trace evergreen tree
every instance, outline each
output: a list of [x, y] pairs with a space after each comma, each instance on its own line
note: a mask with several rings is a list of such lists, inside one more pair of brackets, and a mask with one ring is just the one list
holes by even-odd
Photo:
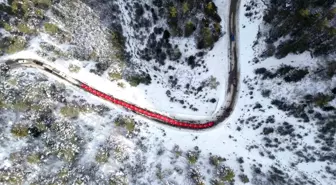
[[276, 49], [275, 56], [278, 58], [282, 58], [286, 56], [290, 53], [298, 54], [309, 50], [313, 55], [318, 56], [335, 53], [336, 49], [336, 25], [332, 25], [331, 23], [336, 20], [336, 10], [335, 6], [336, 0], [270, 0], [270, 3], [264, 15], [263, 19], [266, 25], [270, 25], [271, 27], [268, 31], [268, 36], [266, 41], [269, 45], [284, 37], [289, 35], [289, 38], [281, 43], [279, 45]]

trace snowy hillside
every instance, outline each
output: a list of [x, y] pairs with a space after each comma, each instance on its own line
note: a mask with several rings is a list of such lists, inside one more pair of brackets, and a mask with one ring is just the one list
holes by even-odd
[[[11, 70], [1, 62], [0, 70], [0, 184], [110, 184], [114, 185], [159, 184], [223, 185], [230, 184], [275, 185], [310, 184], [323, 185], [336, 184], [335, 153], [336, 71], [332, 71], [329, 63], [322, 57], [311, 58], [311, 53], [289, 54], [281, 59], [271, 56], [263, 56], [267, 44], [268, 26], [264, 24], [263, 17], [268, 1], [242, 0], [238, 8], [236, 41], [239, 61], [239, 86], [233, 111], [227, 119], [213, 128], [202, 131], [185, 130], [171, 127], [146, 118], [102, 100], [48, 73], [37, 69], [18, 66]], [[40, 0], [13, 0], [9, 6], [0, 5], [0, 60], [22, 51], [20, 57], [40, 57], [94, 87], [144, 107], [173, 114], [180, 114], [191, 120], [213, 116], [225, 102], [229, 65], [229, 0], [200, 1], [186, 0], [115, 1], [93, 0], [58, 1]]]
[[[61, 1], [52, 8], [48, 13], [50, 17], [63, 31], [61, 40], [42, 36], [38, 39], [34, 39], [31, 47], [35, 51], [41, 50], [41, 44], [46, 43], [62, 50], [66, 50], [69, 55], [56, 62], [67, 67], [73, 63], [113, 82], [113, 88], [130, 95], [122, 97], [140, 104], [146, 104], [147, 107], [172, 113], [185, 113], [189, 115], [212, 115], [225, 100], [225, 93], [227, 73], [227, 45], [228, 36], [225, 32], [228, 14], [220, 14], [222, 20], [218, 26], [222, 31], [218, 42], [210, 52], [203, 49], [197, 49], [195, 38], [191, 36], [168, 38], [174, 33], [169, 33], [167, 24], [159, 17], [164, 5], [158, 5], [134, 2], [112, 1], [107, 4], [99, 1]], [[219, 11], [227, 12], [227, 1], [218, 2]], [[130, 9], [135, 9], [135, 16]], [[144, 81], [145, 85], [137, 81]], [[114, 93], [115, 89], [109, 92]], [[190, 12], [195, 11], [190, 8]]]

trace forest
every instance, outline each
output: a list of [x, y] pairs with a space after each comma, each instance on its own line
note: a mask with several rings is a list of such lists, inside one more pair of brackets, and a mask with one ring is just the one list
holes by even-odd
[[[291, 53], [298, 54], [309, 51], [313, 57], [326, 56], [335, 53], [336, 49], [336, 9], [335, 4], [336, 0], [270, 0], [267, 6], [263, 19], [264, 23], [268, 29], [266, 36], [267, 49], [264, 53], [264, 57], [273, 56], [279, 59], [285, 57]], [[277, 42], [280, 44], [275, 44]]]

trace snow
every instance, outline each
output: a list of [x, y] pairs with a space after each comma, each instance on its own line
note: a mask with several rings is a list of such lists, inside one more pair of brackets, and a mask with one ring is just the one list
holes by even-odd
[[[64, 65], [67, 66], [64, 62], [59, 60], [55, 61], [56, 64], [50, 62], [42, 58], [35, 53], [30, 51], [24, 51], [16, 53], [10, 56], [0, 57], [0, 61], [4, 61], [10, 59], [18, 59], [22, 58], [27, 59], [34, 59], [40, 61], [49, 65], [63, 72], [68, 76], [72, 77], [81, 81], [94, 88], [103, 92], [111, 95], [117, 98], [134, 104], [164, 115], [167, 115], [174, 118], [181, 119], [200, 121], [212, 120], [216, 118], [212, 115], [209, 116], [205, 115], [196, 115], [179, 113], [173, 113], [158, 109], [154, 105], [149, 103], [146, 99], [145, 94], [141, 94], [144, 92], [137, 92], [137, 88], [129, 87], [134, 91], [126, 91], [118, 86], [118, 85], [106, 79], [100, 77], [94, 74], [90, 73], [85, 70], [82, 70], [77, 73], [71, 73], [68, 68], [64, 67]], [[164, 102], [158, 101], [156, 103], [162, 103]], [[76, 61], [72, 62], [75, 63]]]
[[[245, 120], [254, 115], [259, 121], [273, 115], [278, 125], [285, 121], [294, 125], [296, 133], [302, 134], [308, 131], [316, 130], [313, 124], [299, 123], [297, 119], [288, 116], [274, 107], [270, 108], [263, 112], [251, 109], [257, 101], [265, 108], [271, 105], [270, 100], [261, 96], [260, 92], [253, 91], [253, 99], [247, 94], [251, 91], [248, 86], [252, 85], [257, 91], [259, 86], [268, 87], [274, 92], [271, 96], [291, 98], [302, 92], [322, 92], [327, 90], [336, 79], [332, 79], [329, 83], [317, 84], [307, 78], [298, 84], [283, 84], [277, 87], [274, 80], [264, 81], [260, 84], [246, 84], [247, 80], [255, 78], [254, 70], [260, 67], [275, 68], [283, 64], [313, 69], [317, 67], [314, 59], [311, 59], [307, 52], [300, 55], [290, 55], [280, 61], [274, 58], [270, 58], [257, 64], [251, 64], [255, 54], [252, 46], [262, 20], [258, 19], [251, 22], [244, 15], [245, 11], [243, 6], [248, 0], [243, 0], [240, 5], [239, 20], [239, 34], [237, 34], [237, 40], [239, 47], [239, 69], [240, 73], [239, 84], [240, 89], [237, 95], [237, 100], [234, 110], [228, 119], [213, 128], [202, 131], [190, 131], [166, 126], [138, 115], [123, 111], [111, 111], [107, 117], [98, 117], [94, 114], [82, 115], [76, 123], [84, 130], [84, 125], [94, 127], [94, 131], [82, 134], [91, 142], [85, 146], [85, 153], [80, 162], [92, 161], [99, 145], [110, 141], [123, 143], [128, 153], [136, 153], [133, 141], [129, 140], [119, 134], [110, 122], [120, 114], [129, 116], [133, 115], [136, 120], [149, 124], [140, 128], [146, 132], [141, 132], [140, 136], [148, 139], [145, 144], [150, 147], [148, 153], [144, 154], [147, 158], [146, 164], [150, 167], [145, 176], [141, 180], [153, 179], [156, 164], [161, 164], [163, 169], [172, 169], [171, 159], [175, 157], [172, 149], [177, 143], [183, 151], [191, 150], [194, 146], [198, 146], [201, 152], [200, 158], [195, 166], [199, 167], [208, 183], [211, 177], [207, 172], [208, 168], [208, 154], [220, 155], [228, 159], [224, 164], [234, 169], [236, 184], [242, 184], [238, 177], [242, 168], [249, 178], [253, 179], [254, 175], [251, 168], [251, 164], [262, 164], [264, 173], [269, 166], [277, 166], [289, 173], [293, 177], [300, 177], [301, 173], [315, 179], [318, 184], [333, 184], [332, 178], [324, 178], [325, 173], [320, 173], [327, 164], [323, 162], [315, 162], [299, 163], [295, 168], [290, 165], [300, 160], [291, 150], [279, 151], [265, 147], [264, 136], [261, 129], [254, 129], [250, 126], [255, 122], [249, 124], [240, 124], [239, 120]], [[153, 82], [150, 86], [127, 87], [121, 88], [113, 82], [88, 72], [86, 67], [78, 73], [69, 73], [68, 68], [69, 64], [81, 65], [83, 61], [71, 60], [58, 60], [52, 63], [39, 57], [31, 51], [22, 52], [9, 57], [27, 57], [41, 60], [57, 68], [97, 89], [110, 94], [116, 97], [159, 112], [173, 116], [190, 120], [212, 119], [226, 100], [225, 90], [227, 86], [227, 74], [228, 34], [225, 34], [206, 57], [206, 61], [209, 65], [209, 72], [200, 77], [204, 79], [213, 74], [220, 82], [218, 89], [210, 92], [211, 96], [216, 97], [218, 101], [214, 106], [208, 107], [190, 97], [190, 101], [200, 109], [197, 113], [188, 111], [170, 102], [164, 95], [167, 89]], [[223, 30], [227, 30], [228, 5], [229, 1], [215, 0], [221, 14]], [[100, 103], [115, 108], [115, 106], [81, 91], [74, 90], [77, 95], [92, 103]], [[315, 133], [311, 133], [302, 139], [299, 148], [317, 145], [314, 143]], [[101, 170], [105, 172], [116, 171], [120, 162], [110, 159], [108, 164], [104, 165]], [[173, 179], [177, 182], [187, 182], [187, 178], [174, 172], [168, 179]], [[288, 135], [279, 138], [282, 146], [291, 146], [293, 141]], [[0, 162], [8, 156], [7, 147], [0, 151]], [[176, 165], [181, 167], [186, 166], [187, 160], [184, 156], [180, 156], [184, 159], [178, 161]], [[31, 44], [31, 50], [36, 50], [41, 40], [34, 40]], [[24, 146], [24, 141], [17, 142], [13, 147], [20, 148]], [[165, 154], [157, 156], [157, 150], [161, 148], [165, 149]], [[244, 163], [239, 165], [236, 161], [238, 157], [243, 157]], [[42, 36], [42, 40], [52, 43], [46, 35]], [[268, 152], [275, 156], [274, 160], [268, 157]], [[11, 165], [6, 160], [3, 165]], [[238, 126], [242, 128], [240, 131], [236, 130]], [[151, 182], [151, 184], [158, 184], [161, 182]], [[262, 151], [266, 156], [259, 155]], [[300, 130], [299, 126], [306, 127]], [[261, 5], [260, 10], [265, 7]]]
[[[156, 74], [163, 80], [164, 85], [157, 83], [154, 79], [150, 85], [140, 85], [136, 87], [132, 87], [128, 85], [124, 88], [119, 87], [117, 82], [121, 82], [128, 84], [125, 80], [111, 81], [106, 78], [102, 78], [87, 71], [92, 67], [90, 61], [66, 60], [60, 59], [56, 60], [54, 64], [37, 56], [35, 51], [40, 51], [40, 43], [47, 43], [54, 46], [62, 51], [69, 50], [72, 46], [65, 44], [61, 44], [46, 34], [40, 32], [39, 36], [30, 42], [29, 50], [16, 54], [10, 57], [23, 57], [30, 56], [43, 61], [63, 71], [67, 71], [68, 75], [80, 80], [90, 86], [94, 87], [98, 90], [112, 95], [117, 98], [137, 105], [141, 107], [145, 107], [156, 112], [167, 115], [176, 119], [187, 120], [206, 121], [215, 120], [217, 116], [222, 115], [222, 108], [230, 101], [226, 99], [230, 94], [226, 95], [227, 82], [229, 62], [228, 61], [228, 47], [229, 35], [227, 32], [228, 5], [229, 1], [217, 1], [218, 11], [223, 12], [220, 15], [222, 19], [221, 25], [224, 33], [214, 47], [204, 58], [209, 71], [204, 73], [202, 69], [195, 69], [191, 70], [189, 66], [174, 63], [176, 70], [170, 72], [166, 74], [161, 73], [157, 73], [153, 70], [149, 69], [151, 74]], [[204, 81], [208, 79], [212, 76], [219, 82], [217, 89], [207, 89], [207, 93], [201, 93], [197, 95], [190, 94], [186, 94], [181, 90], [173, 89], [168, 86], [168, 76], [176, 76], [179, 80], [179, 84], [183, 87], [187, 84], [197, 87]], [[184, 57], [195, 54], [198, 50], [190, 48], [195, 48], [194, 42], [190, 39], [179, 39], [171, 41], [179, 45]], [[199, 110], [195, 112], [191, 109], [185, 108], [179, 103], [171, 102], [170, 98], [165, 95], [168, 89], [174, 96], [189, 103]], [[78, 73], [71, 73], [67, 70], [70, 64], [75, 64], [85, 68]], [[133, 33], [128, 26], [124, 26], [127, 35], [131, 36]], [[136, 39], [131, 39], [133, 47], [137, 47], [144, 44], [132, 42]], [[88, 7], [81, 5], [75, 5], [83, 8], [92, 11]], [[206, 102], [212, 98], [216, 99], [215, 103]], [[189, 45], [189, 49], [185, 48], [185, 44]], [[129, 22], [128, 16], [125, 16], [127, 22]], [[138, 63], [145, 63], [139, 60]], [[96, 17], [93, 19], [98, 22]], [[201, 75], [197, 75], [201, 72]]]
[[[207, 63], [210, 71], [197, 79], [199, 81], [207, 79], [210, 75], [215, 77], [219, 82], [219, 86], [217, 87], [217, 91], [209, 91], [207, 94], [208, 97], [216, 97], [217, 101], [211, 107], [207, 106], [204, 106], [204, 100], [195, 98], [194, 96], [187, 95], [183, 95], [183, 93], [177, 92], [178, 97], [183, 97], [183, 99], [193, 103], [191, 104], [198, 109], [198, 112], [191, 111], [188, 109], [183, 109], [180, 104], [175, 104], [171, 103], [169, 98], [165, 96], [166, 92], [170, 88], [162, 88], [162, 86], [154, 82], [148, 86], [140, 85], [137, 87], [132, 87], [128, 85], [124, 88], [119, 87], [116, 83], [98, 76], [85, 70], [81, 70], [77, 73], [71, 73], [68, 68], [70, 64], [80, 65], [83, 61], [73, 60], [65, 60], [59, 59], [52, 63], [38, 56], [33, 50], [38, 50], [40, 42], [45, 42], [54, 45], [54, 41], [50, 39], [47, 35], [42, 33], [39, 38], [33, 39], [30, 43], [29, 50], [25, 51], [9, 56], [0, 57], [3, 61], [7, 58], [24, 58], [37, 59], [62, 71], [67, 73], [67, 75], [79, 80], [96, 89], [114, 96], [115, 97], [159, 113], [167, 115], [174, 118], [184, 120], [207, 121], [214, 120], [217, 116], [222, 114], [221, 108], [224, 106], [226, 99], [226, 95], [225, 95], [227, 83], [228, 59], [227, 45], [228, 41], [228, 34], [224, 34], [209, 53], [204, 58]], [[221, 13], [223, 30], [226, 30], [227, 16], [229, 16]], [[227, 1], [221, 1], [218, 7], [223, 10], [227, 5]], [[184, 70], [181, 70], [172, 75], [181, 77], [183, 80]], [[68, 48], [71, 46], [65, 45], [61, 45], [57, 43], [56, 46], [63, 50]], [[190, 79], [189, 83], [195, 80], [194, 79]], [[191, 50], [190, 54], [196, 52]], [[178, 69], [183, 68], [180, 65]], [[194, 76], [193, 74], [188, 76]]]
[[[167, 112], [167, 114], [172, 115], [183, 114], [191, 116], [195, 116], [200, 119], [199, 115], [206, 115], [208, 119], [214, 117], [224, 103], [225, 99], [225, 93], [227, 77], [228, 57], [227, 48], [228, 40], [228, 34], [224, 34], [212, 50], [205, 56], [206, 65], [209, 69], [208, 74], [201, 69], [192, 69], [184, 64], [183, 65], [167, 60], [165, 66], [159, 66], [159, 68], [163, 70], [170, 65], [178, 69], [174, 71], [168, 71], [167, 74], [155, 72], [152, 68], [154, 64], [135, 58], [134, 60], [144, 69], [148, 69], [152, 77], [153, 81], [150, 85], [140, 85], [135, 88], [127, 87], [122, 90], [133, 94], [129, 97], [122, 97], [126, 99], [134, 97], [135, 102], [139, 102], [142, 105], [147, 102], [146, 106], [151, 107], [158, 111]], [[168, 86], [168, 76], [178, 77], [179, 82], [177, 83], [183, 87], [188, 83], [197, 87], [206, 79], [213, 75], [220, 83], [216, 90], [207, 90], [206, 99], [214, 98], [218, 101], [215, 104], [207, 103], [201, 98], [197, 98], [198, 95], [186, 94], [181, 90], [175, 89]], [[122, 25], [125, 31], [124, 35], [129, 38], [128, 50], [132, 52], [138, 51], [138, 48], [144, 47], [144, 43], [139, 43], [137, 39], [132, 39], [136, 33], [129, 25], [132, 18], [126, 15], [124, 17], [126, 22]], [[192, 39], [177, 39], [172, 41], [173, 44], [176, 43], [182, 52], [182, 59], [191, 55], [195, 55], [197, 51], [194, 43]], [[181, 104], [171, 102], [169, 97], [165, 96], [167, 90], [170, 90], [173, 95], [190, 103], [199, 110], [195, 112], [189, 109], [184, 109]], [[225, 33], [227, 29], [228, 5], [229, 1], [218, 1], [219, 11], [224, 12], [220, 15], [222, 19], [221, 26]], [[160, 77], [158, 81], [164, 84], [158, 83], [153, 78], [154, 74]], [[156, 26], [166, 24], [159, 21], [158, 25], [153, 25], [152, 29]], [[189, 47], [184, 47], [186, 43]], [[201, 71], [202, 75], [198, 75]], [[205, 93], [201, 93], [202, 97]], [[121, 4], [124, 2], [118, 2]], [[149, 15], [146, 14], [145, 17]]]
[[[44, 33], [40, 33], [39, 37], [36, 38], [31, 41], [28, 51], [24, 51], [11, 56], [9, 58], [25, 58], [28, 56], [32, 59], [38, 59], [63, 71], [67, 71], [68, 75], [80, 80], [88, 85], [93, 87], [101, 91], [112, 95], [117, 98], [160, 113], [177, 119], [203, 121], [214, 120], [217, 116], [222, 114], [221, 109], [226, 102], [226, 97], [228, 62], [228, 34], [223, 35], [212, 50], [205, 56], [205, 60], [209, 69], [209, 73], [204, 73], [196, 78], [198, 70], [186, 70], [185, 66], [181, 65], [174, 66], [178, 69], [173, 73], [166, 74], [178, 77], [181, 81], [183, 86], [188, 83], [197, 87], [203, 81], [207, 79], [211, 76], [215, 77], [220, 82], [216, 90], [208, 90], [206, 97], [215, 98], [217, 103], [205, 103], [204, 98], [198, 98], [193, 95], [186, 95], [182, 92], [173, 90], [168, 87], [164, 87], [160, 84], [154, 82], [147, 86], [141, 84], [135, 88], [128, 85], [124, 88], [119, 87], [117, 83], [100, 77], [88, 72], [90, 65], [84, 67], [83, 64], [90, 64], [89, 61], [84, 62], [76, 60], [65, 60], [59, 59], [52, 63], [38, 56], [35, 51], [40, 51], [40, 43], [44, 42], [55, 46], [62, 51], [72, 47], [66, 44], [61, 44]], [[169, 97], [165, 96], [167, 90], [171, 90], [176, 96], [190, 103], [199, 110], [197, 112], [187, 109], [182, 108], [181, 104], [171, 102]], [[227, 1], [222, 1], [218, 3], [219, 11], [226, 12], [220, 15], [223, 21], [221, 22], [222, 30], [228, 30], [226, 25], [228, 14]], [[68, 67], [72, 63], [86, 68], [76, 73], [70, 73]], [[189, 43], [189, 45], [194, 45], [189, 39], [175, 41], [180, 42], [179, 47], [184, 46], [185, 43]], [[187, 56], [191, 54], [195, 54], [197, 50], [189, 50], [182, 55]], [[127, 84], [123, 79], [120, 82]], [[9, 57], [0, 57], [4, 59]]]
[[[260, 151], [266, 153], [271, 150], [264, 148], [263, 136], [260, 130], [255, 130], [239, 123], [238, 119], [245, 119], [252, 116], [256, 116], [259, 120], [271, 116], [275, 116], [275, 120], [280, 121], [287, 121], [297, 126], [304, 125], [307, 130], [315, 130], [314, 125], [300, 124], [295, 118], [286, 116], [285, 113], [280, 111], [274, 107], [263, 113], [256, 111], [246, 112], [247, 107], [253, 104], [257, 101], [266, 107], [270, 104], [270, 100], [264, 98], [258, 93], [254, 93], [254, 100], [244, 94], [249, 92], [248, 86], [242, 82], [247, 77], [253, 79], [254, 75], [254, 69], [270, 65], [273, 66], [278, 66], [284, 63], [289, 63], [293, 60], [305, 62], [314, 63], [306, 53], [299, 55], [291, 55], [278, 62], [271, 58], [256, 65], [249, 63], [254, 57], [254, 53], [252, 46], [258, 31], [258, 27], [261, 23], [261, 19], [255, 21], [251, 23], [244, 15], [245, 11], [243, 5], [248, 1], [242, 1], [240, 7], [239, 22], [239, 45], [240, 83], [240, 89], [237, 102], [234, 110], [229, 118], [215, 127], [205, 131], [189, 132], [174, 129], [159, 125], [151, 128], [151, 138], [161, 138], [161, 129], [165, 129], [167, 135], [163, 143], [165, 148], [172, 148], [177, 142], [183, 151], [194, 146], [198, 146], [202, 152], [202, 155], [210, 153], [224, 156], [227, 160], [226, 164], [234, 169], [236, 175], [236, 179], [237, 184], [242, 184], [237, 177], [240, 171], [236, 161], [237, 157], [243, 157], [245, 161], [243, 165], [244, 172], [251, 179], [253, 178], [251, 169], [249, 165], [256, 163], [261, 163], [264, 169], [273, 165], [279, 164], [281, 168], [288, 172], [292, 178], [299, 177], [303, 174], [316, 180], [318, 184], [334, 184], [330, 178], [324, 178], [324, 174], [319, 174], [326, 164], [319, 162], [311, 163], [301, 163], [295, 168], [290, 167], [292, 162], [296, 161], [297, 157], [293, 152], [287, 151], [282, 152], [278, 151], [272, 151], [275, 156], [275, 160], [260, 155]], [[314, 140], [314, 134], [313, 133], [303, 138], [301, 147], [315, 145]], [[248, 148], [255, 144], [258, 148], [250, 150]], [[292, 145], [290, 141], [283, 141], [283, 144]], [[289, 92], [284, 90], [276, 89], [279, 93]], [[290, 84], [288, 89], [295, 89], [296, 87]], [[307, 84], [304, 80], [302, 85], [312, 86], [312, 84]], [[243, 127], [241, 131], [237, 131], [237, 126]], [[206, 175], [206, 167], [201, 171]], [[312, 91], [323, 86], [321, 85], [312, 90]], [[195, 136], [199, 138], [194, 140]], [[298, 65], [296, 62], [292, 64]]]

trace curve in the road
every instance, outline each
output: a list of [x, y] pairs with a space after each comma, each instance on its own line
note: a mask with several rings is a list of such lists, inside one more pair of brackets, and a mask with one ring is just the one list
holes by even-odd
[[[78, 80], [71, 77], [49, 65], [40, 61], [32, 59], [23, 59], [7, 60], [6, 63], [7, 65], [11, 66], [19, 64], [29, 67], [36, 67], [41, 69], [47, 72], [57, 76], [67, 81], [73, 85], [78, 87], [96, 96], [113, 103], [121, 106], [136, 113], [144, 116], [148, 118], [153, 119], [172, 126], [180, 128], [201, 130], [202, 129], [206, 129], [212, 127], [225, 120], [231, 113], [233, 109], [235, 102], [237, 91], [238, 71], [238, 67], [237, 48], [235, 40], [230, 40], [229, 47], [230, 45], [230, 56], [229, 73], [227, 94], [229, 95], [227, 103], [222, 115], [213, 121], [208, 121], [204, 123], [196, 122], [192, 121], [178, 120], [156, 112], [142, 108], [133, 104], [116, 98], [112, 96], [102, 92]], [[239, 4], [239, 0], [231, 0], [230, 11], [229, 24], [228, 28], [230, 33], [236, 35], [236, 12]]]

